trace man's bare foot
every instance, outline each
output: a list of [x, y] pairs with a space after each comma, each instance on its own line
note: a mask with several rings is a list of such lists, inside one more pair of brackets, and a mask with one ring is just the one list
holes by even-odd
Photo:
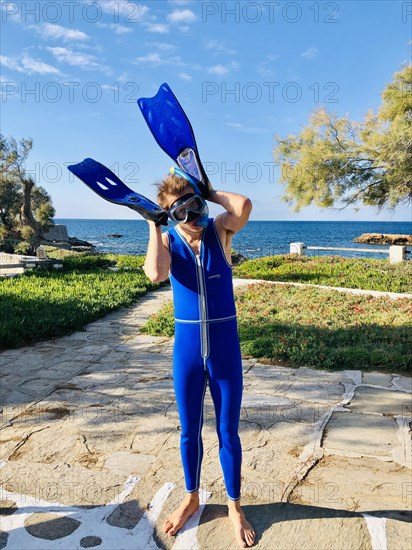
[[171, 536], [175, 535], [179, 529], [181, 529], [188, 519], [198, 510], [199, 506], [199, 496], [197, 491], [192, 493], [188, 493], [185, 498], [181, 505], [173, 512], [168, 516], [164, 523], [164, 529], [165, 533]]
[[228, 515], [232, 522], [234, 528], [236, 539], [240, 547], [243, 548], [253, 546], [256, 536], [254, 530], [249, 522], [247, 521], [238, 501], [233, 501], [229, 500], [228, 507]]

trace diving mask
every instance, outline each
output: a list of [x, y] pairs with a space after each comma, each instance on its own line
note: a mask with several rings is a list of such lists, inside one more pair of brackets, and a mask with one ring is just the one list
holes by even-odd
[[199, 192], [194, 179], [189, 174], [178, 168], [174, 167], [170, 169], [170, 173], [171, 173], [184, 178], [193, 186], [196, 192], [194, 193], [187, 193], [178, 199], [173, 203], [168, 211], [169, 218], [178, 223], [184, 223], [196, 220], [194, 224], [199, 227], [206, 228], [208, 221], [209, 210], [205, 200]]
[[168, 212], [169, 218], [178, 223], [184, 223], [196, 220], [194, 225], [201, 227], [205, 227], [207, 224], [209, 210], [205, 200], [199, 195], [191, 193], [188, 193], [176, 200], [172, 205]]

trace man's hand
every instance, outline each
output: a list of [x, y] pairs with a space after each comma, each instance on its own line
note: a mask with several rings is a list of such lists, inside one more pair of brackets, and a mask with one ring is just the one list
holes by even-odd
[[219, 204], [226, 210], [226, 212], [217, 216], [215, 221], [217, 224], [221, 224], [224, 229], [233, 233], [236, 233], [242, 229], [246, 224], [249, 218], [252, 208], [252, 203], [250, 199], [242, 195], [223, 191], [212, 190], [212, 191], [209, 197], [209, 201]]

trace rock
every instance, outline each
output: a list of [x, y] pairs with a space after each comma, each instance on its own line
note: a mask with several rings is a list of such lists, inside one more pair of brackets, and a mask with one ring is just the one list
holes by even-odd
[[9, 534], [6, 532], [0, 531], [0, 549], [6, 548], [6, 547], [8, 543]]
[[25, 527], [28, 533], [37, 538], [48, 540], [56, 540], [67, 536], [74, 532], [80, 525], [80, 522], [72, 518], [62, 516], [58, 514], [50, 512], [41, 512], [30, 515], [25, 521]]
[[246, 261], [247, 259], [246, 257], [239, 253], [235, 251], [233, 251], [231, 255], [232, 265], [239, 265]]
[[353, 239], [353, 242], [360, 243], [371, 244], [404, 245], [412, 245], [412, 235], [390, 234], [369, 233], [365, 233], [360, 236]]
[[79, 248], [83, 249], [87, 249], [94, 250], [95, 246], [87, 241], [82, 240], [77, 238], [78, 237], [69, 237], [69, 242], [73, 250], [73, 248], [79, 249]]
[[116, 234], [110, 234], [106, 236], [109, 238], [120, 238], [124, 236], [122, 234], [118, 234], [114, 233]]
[[17, 507], [16, 502], [8, 499], [2, 499], [4, 500], [0, 500], [0, 516], [6, 516], [14, 514], [17, 510]]
[[118, 528], [127, 529], [133, 529], [137, 524], [143, 515], [144, 511], [140, 507], [136, 500], [132, 500], [119, 504], [113, 511], [106, 519], [106, 522], [110, 525]]
[[60, 224], [55, 224], [44, 233], [43, 237], [45, 241], [54, 242], [68, 242], [69, 240], [67, 229], [66, 225]]
[[80, 546], [83, 548], [88, 548], [95, 547], [101, 545], [103, 541], [100, 537], [96, 536], [85, 536], [87, 537], [83, 537], [80, 541]]

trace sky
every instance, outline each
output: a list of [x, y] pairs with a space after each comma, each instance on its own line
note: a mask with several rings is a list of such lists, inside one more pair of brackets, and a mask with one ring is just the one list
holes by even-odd
[[[405, 206], [393, 211], [364, 207], [335, 210], [307, 207], [296, 214], [282, 199], [283, 187], [279, 182], [279, 167], [273, 162], [274, 137], [300, 133], [314, 110], [321, 107], [360, 122], [369, 109], [378, 110], [384, 88], [411, 58], [412, 1], [254, 1], [126, 0], [2, 1], [1, 76], [1, 133], [19, 139], [32, 137], [34, 145], [26, 165], [27, 172], [50, 193], [58, 218], [136, 219], [136, 212], [104, 201], [68, 172], [66, 166], [90, 156], [109, 167], [132, 189], [155, 200], [155, 183], [165, 175], [173, 162], [155, 143], [137, 106], [137, 98], [153, 96], [164, 81], [169, 84], [185, 110], [193, 126], [201, 158], [215, 188], [245, 194], [253, 200], [252, 220], [352, 220], [411, 221], [411, 210]], [[215, 216], [221, 209], [212, 204], [211, 213]]]

